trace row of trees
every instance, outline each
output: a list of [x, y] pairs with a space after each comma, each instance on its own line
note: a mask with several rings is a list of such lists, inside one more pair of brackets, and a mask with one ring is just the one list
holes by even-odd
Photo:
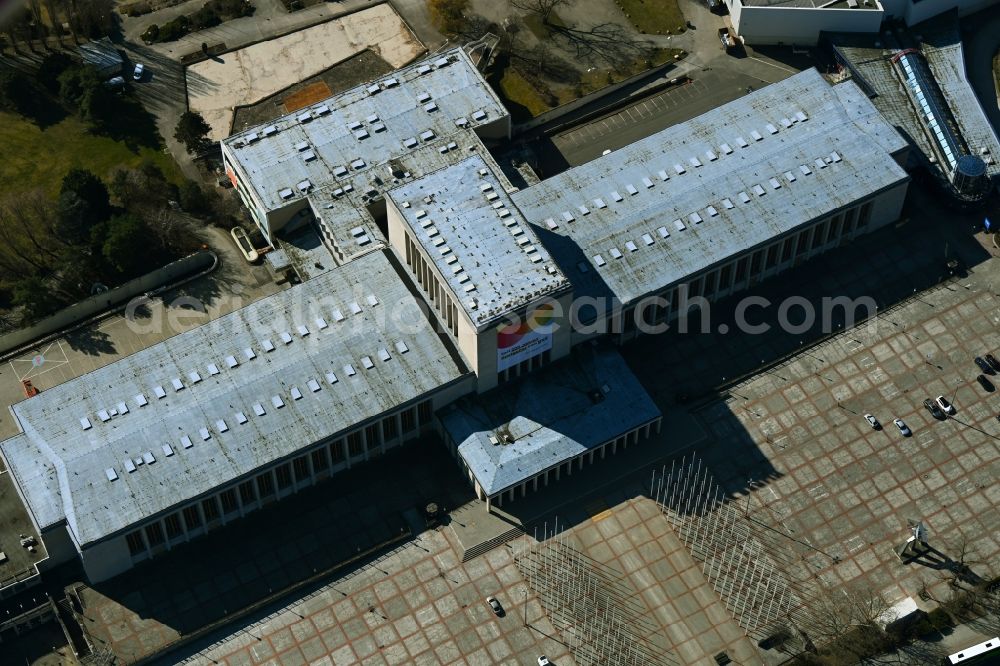
[[155, 24], [150, 25], [141, 37], [147, 44], [172, 41], [179, 39], [190, 32], [216, 26], [225, 21], [245, 16], [251, 16], [256, 10], [249, 0], [210, 0], [192, 14], [178, 16], [162, 26]]
[[41, 40], [51, 36], [59, 38], [69, 33], [75, 42], [102, 37], [111, 33], [115, 27], [114, 0], [26, 0], [23, 8], [15, 11], [6, 19], [1, 29], [9, 46], [17, 48], [19, 43], [29, 43], [33, 40]]
[[84, 121], [99, 129], [111, 121], [119, 104], [115, 94], [107, 85], [105, 78], [92, 66], [79, 64], [62, 52], [53, 52], [43, 59], [36, 76], [32, 77], [10, 67], [0, 67], [0, 109], [36, 119], [42, 114], [51, 113], [53, 101], [64, 109], [73, 111]]
[[[569, 7], [573, 0], [508, 0], [514, 12], [505, 21], [502, 29], [470, 11], [469, 0], [428, 0], [429, 11], [436, 27], [444, 33], [473, 40], [490, 31], [500, 36], [497, 61], [501, 67], [511, 67], [542, 94], [549, 94], [556, 101], [547, 84], [579, 85], [581, 81], [582, 63], [624, 73], [644, 61], [649, 65], [656, 48], [620, 23], [606, 21], [591, 25], [576, 25], [563, 22], [557, 11]], [[539, 27], [547, 34], [547, 39], [537, 35]]]
[[0, 305], [16, 309], [16, 316], [7, 318], [7, 325], [27, 325], [89, 294], [95, 283], [114, 286], [196, 248], [196, 230], [188, 218], [172, 210], [168, 201], [179, 199], [195, 212], [202, 212], [208, 205], [203, 191], [195, 184], [190, 182], [179, 188], [168, 182], [156, 164], [145, 163], [137, 169], [121, 169], [115, 172], [108, 185], [87, 170], [73, 169], [64, 177], [56, 201], [40, 190], [21, 194], [8, 194], [0, 200]]

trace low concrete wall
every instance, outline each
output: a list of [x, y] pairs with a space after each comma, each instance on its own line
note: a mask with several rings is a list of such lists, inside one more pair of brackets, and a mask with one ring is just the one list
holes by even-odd
[[651, 69], [645, 70], [621, 81], [604, 87], [577, 99], [545, 112], [528, 121], [514, 125], [512, 135], [517, 136], [547, 123], [551, 122], [588, 104], [648, 77], [658, 76], [676, 66], [677, 61], [672, 61]]
[[56, 332], [61, 332], [100, 314], [126, 303], [135, 296], [164, 287], [194, 274], [213, 269], [219, 260], [212, 251], [202, 250], [186, 256], [101, 294], [94, 295], [65, 308], [29, 327], [8, 333], [0, 337], [0, 355], [4, 355]]

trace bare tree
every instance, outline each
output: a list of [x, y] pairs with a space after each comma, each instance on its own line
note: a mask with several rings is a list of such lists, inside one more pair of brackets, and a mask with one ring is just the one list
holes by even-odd
[[805, 663], [833, 666], [856, 663], [858, 659], [877, 654], [891, 647], [891, 639], [883, 630], [882, 620], [891, 606], [882, 593], [869, 587], [823, 587], [809, 602], [809, 620], [803, 630], [809, 641], [816, 646], [816, 651]]
[[513, 7], [526, 13], [538, 16], [549, 31], [552, 36], [574, 51], [577, 58], [588, 62], [603, 61], [617, 68], [649, 55], [653, 50], [648, 42], [636, 38], [634, 34], [621, 24], [610, 22], [599, 23], [590, 27], [583, 27], [576, 25], [568, 25], [554, 18], [557, 10], [570, 4], [570, 0], [510, 0]]
[[526, 12], [538, 15], [545, 24], [551, 26], [551, 18], [556, 9], [566, 6], [570, 4], [570, 0], [510, 0], [510, 4], [515, 8]]
[[934, 550], [941, 558], [934, 560], [938, 580], [946, 584], [947, 597], [932, 591], [926, 583], [921, 587], [920, 596], [925, 599], [936, 602], [956, 623], [985, 613], [1000, 614], [1000, 595], [994, 588], [996, 571], [992, 563], [982, 557], [976, 544], [969, 535], [959, 530], [950, 536], [942, 539], [942, 551]]

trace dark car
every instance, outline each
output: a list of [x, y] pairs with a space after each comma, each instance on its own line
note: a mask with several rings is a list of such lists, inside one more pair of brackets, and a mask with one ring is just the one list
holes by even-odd
[[995, 374], [995, 370], [981, 357], [975, 357], [974, 361], [979, 368], [985, 373], [991, 375]]
[[928, 410], [935, 419], [942, 420], [946, 419], [946, 415], [935, 402], [930, 399], [925, 399], [923, 402], [924, 407]]
[[992, 382], [986, 377], [982, 374], [977, 376], [977, 380], [982, 387], [988, 392], [994, 392], [995, 388]]
[[992, 368], [996, 371], [1000, 371], [1000, 362], [991, 354], [986, 354], [984, 358]]

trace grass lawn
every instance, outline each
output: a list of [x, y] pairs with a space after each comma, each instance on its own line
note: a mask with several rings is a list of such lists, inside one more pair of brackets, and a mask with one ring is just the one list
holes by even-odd
[[514, 122], [522, 122], [538, 115], [552, 108], [547, 102], [544, 96], [539, 93], [531, 84], [512, 68], [507, 68], [499, 83], [499, 92], [505, 103], [511, 113]]
[[623, 80], [648, 69], [657, 67], [666, 63], [676, 60], [675, 56], [683, 57], [685, 52], [681, 49], [667, 48], [659, 48], [650, 56], [649, 61], [638, 59], [619, 70], [613, 71], [606, 68], [602, 68], [586, 72], [582, 76], [583, 94], [588, 94], [606, 86]]
[[530, 12], [524, 15], [523, 20], [525, 24], [536, 38], [542, 41], [548, 40], [551, 37], [552, 29], [548, 26], [563, 27], [567, 26], [554, 10], [550, 15], [549, 20], [549, 25], [545, 24], [537, 13]]
[[685, 31], [685, 19], [677, 4], [677, 0], [615, 0], [615, 1], [638, 31], [647, 34], [678, 34]]
[[73, 116], [68, 116], [44, 129], [17, 115], [0, 112], [0, 181], [5, 184], [4, 190], [8, 192], [40, 187], [54, 196], [59, 190], [63, 176], [72, 168], [83, 168], [91, 171], [107, 182], [117, 167], [134, 167], [147, 158], [157, 164], [169, 180], [179, 184], [183, 179], [180, 170], [170, 155], [147, 144], [133, 150], [123, 141], [89, 132], [87, 126]]
[[527, 121], [551, 109], [574, 100], [580, 96], [592, 93], [608, 85], [619, 82], [652, 67], [656, 67], [675, 60], [675, 56], [683, 57], [684, 51], [680, 49], [662, 48], [655, 50], [648, 60], [637, 59], [619, 71], [610, 71], [605, 68], [597, 68], [582, 74], [579, 86], [561, 85], [550, 85], [550, 95], [540, 92], [514, 69], [509, 67], [504, 70], [499, 82], [493, 84], [512, 117], [515, 123]]

